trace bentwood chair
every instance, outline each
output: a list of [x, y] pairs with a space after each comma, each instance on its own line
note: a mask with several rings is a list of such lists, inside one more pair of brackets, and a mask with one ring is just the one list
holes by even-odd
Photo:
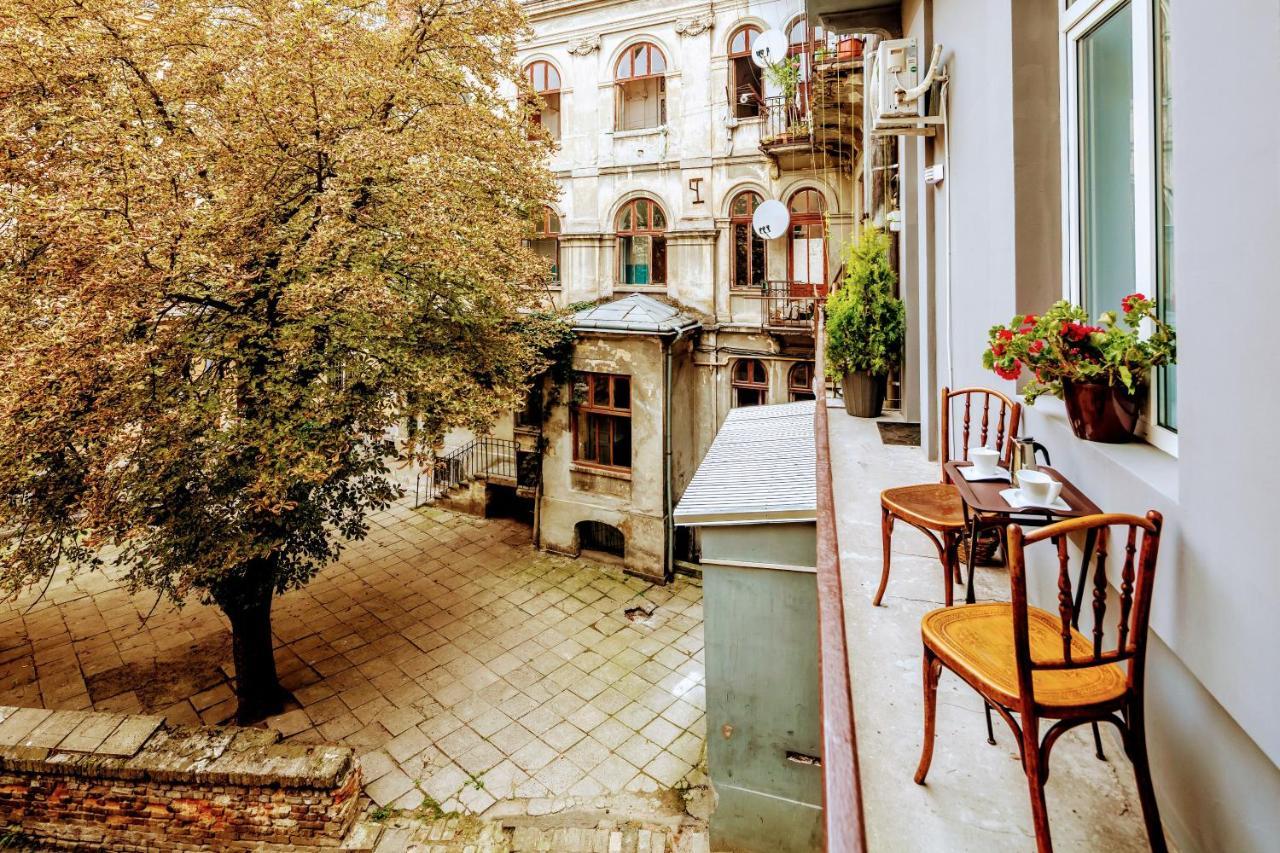
[[[1157, 853], [1167, 851], [1147, 758], [1143, 693], [1145, 658], [1151, 600], [1162, 521], [1160, 513], [1151, 510], [1144, 518], [1129, 515], [1103, 514], [1064, 521], [1025, 535], [1018, 525], [1008, 526], [1011, 602], [966, 605], [932, 611], [921, 621], [924, 650], [924, 743], [915, 781], [923, 784], [931, 762], [935, 732], [936, 696], [941, 667], [945, 666], [981, 694], [1009, 725], [1020, 745], [1021, 761], [1028, 782], [1038, 853], [1052, 852], [1045, 796], [1051, 748], [1067, 730], [1086, 723], [1110, 722], [1117, 727], [1133, 766], [1150, 846]], [[1096, 530], [1099, 534], [1093, 582], [1091, 640], [1074, 629], [1067, 537], [1071, 534]], [[1024, 547], [1047, 539], [1056, 544], [1058, 559], [1058, 613], [1053, 613], [1027, 605]], [[1119, 614], [1111, 648], [1106, 648], [1107, 543], [1112, 527], [1124, 543], [1125, 557], [1119, 576]], [[1055, 720], [1041, 740], [1039, 720]]]
[[[937, 549], [944, 574], [944, 599], [947, 607], [953, 604], [953, 585], [959, 581], [958, 546], [964, 535], [966, 524], [962, 500], [943, 469], [940, 482], [891, 488], [881, 492], [883, 565], [881, 579], [872, 604], [880, 606], [888, 582], [891, 564], [891, 544], [895, 521], [900, 520], [922, 532]], [[1022, 406], [997, 391], [983, 388], [966, 388], [953, 391], [945, 387], [941, 391], [940, 424], [940, 466], [953, 459], [951, 409], [963, 399], [961, 423], [960, 458], [968, 461], [971, 435], [976, 427], [980, 446], [986, 446], [993, 431], [995, 448], [1002, 453], [1000, 464], [1007, 467], [1013, 438], [1017, 434]], [[980, 404], [980, 424], [973, 423], [979, 416], [975, 408], [975, 400]]]

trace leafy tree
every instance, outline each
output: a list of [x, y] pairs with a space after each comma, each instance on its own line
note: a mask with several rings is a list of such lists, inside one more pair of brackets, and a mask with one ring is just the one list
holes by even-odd
[[[515, 39], [524, 22], [516, 0], [453, 0], [420, 4], [395, 0], [0, 0], [0, 561], [0, 593], [15, 594], [62, 571], [117, 564], [133, 586], [218, 605], [231, 623], [240, 721], [256, 720], [282, 707], [269, 623], [273, 596], [307, 583], [349, 540], [366, 534], [366, 517], [398, 496], [387, 467], [394, 456], [424, 455], [452, 425], [482, 429], [521, 398], [555, 322], [524, 313], [546, 271], [523, 245], [532, 215], [553, 193], [544, 140], [529, 138], [513, 88]], [[398, 447], [386, 436], [407, 418], [414, 426], [412, 442]]]
[[900, 362], [906, 329], [905, 306], [894, 294], [897, 279], [889, 258], [889, 239], [885, 231], [867, 225], [858, 240], [847, 245], [844, 252], [844, 274], [839, 287], [830, 296], [826, 304], [827, 371], [829, 378], [838, 379], [849, 373], [862, 372], [881, 377]]

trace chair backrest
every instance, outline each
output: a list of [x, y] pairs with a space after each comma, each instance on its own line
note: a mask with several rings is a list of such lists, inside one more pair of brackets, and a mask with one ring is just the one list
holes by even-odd
[[[977, 430], [978, 445], [986, 446], [994, 430], [994, 449], [1001, 453], [1001, 464], [1007, 466], [1014, 438], [1020, 425], [1021, 405], [1000, 392], [992, 389], [972, 387], [953, 390], [943, 386], [941, 390], [940, 425], [941, 429], [940, 464], [957, 459], [968, 461], [972, 433]], [[959, 455], [952, 453], [952, 406], [960, 406], [956, 398], [963, 398], [963, 407], [960, 418], [961, 433]], [[944, 470], [942, 478], [943, 482], [948, 480]], [[978, 424], [973, 422], [980, 417]]]
[[[1026, 534], [1017, 524], [1008, 526], [1010, 577], [1013, 608], [1014, 640], [1020, 690], [1024, 697], [1032, 697], [1032, 671], [1054, 669], [1082, 669], [1129, 660], [1128, 684], [1141, 687], [1153, 586], [1163, 516], [1153, 509], [1144, 517], [1122, 514], [1101, 514], [1063, 521]], [[1024, 546], [1046, 540], [1052, 541], [1058, 549], [1058, 610], [1062, 642], [1061, 655], [1049, 660], [1033, 660], [1029, 644]], [[1092, 653], [1080, 658], [1073, 651], [1071, 630], [1075, 617], [1068, 547], [1068, 534], [1096, 531], [1091, 602], [1082, 602], [1082, 607], [1092, 606]], [[1113, 527], [1124, 544], [1124, 559], [1119, 578], [1119, 613], [1112, 647], [1104, 648], [1106, 619], [1108, 541]], [[1138, 530], [1143, 534], [1138, 543]]]

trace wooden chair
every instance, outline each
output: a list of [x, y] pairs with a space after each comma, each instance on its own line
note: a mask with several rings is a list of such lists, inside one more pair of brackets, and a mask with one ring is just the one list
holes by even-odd
[[[1105, 514], [1064, 521], [1025, 535], [1019, 526], [1009, 525], [1011, 603], [978, 604], [935, 610], [921, 621], [924, 647], [924, 743], [915, 781], [922, 785], [930, 765], [935, 734], [936, 695], [941, 666], [946, 666], [974, 689], [1004, 718], [1019, 741], [1023, 767], [1028, 781], [1038, 852], [1052, 851], [1044, 788], [1049, 772], [1049, 755], [1054, 744], [1067, 730], [1086, 723], [1110, 722], [1118, 727], [1134, 769], [1150, 847], [1158, 853], [1166, 851], [1146, 750], [1143, 687], [1148, 623], [1162, 518], [1153, 510], [1143, 518], [1129, 515]], [[1092, 641], [1071, 627], [1074, 617], [1066, 536], [1095, 529], [1099, 532], [1092, 598]], [[1058, 548], [1058, 610], [1056, 614], [1027, 605], [1024, 546], [1050, 539]], [[1119, 578], [1119, 614], [1113, 648], [1103, 649], [1107, 589], [1106, 566], [1108, 533], [1113, 526], [1124, 531], [1125, 557]], [[1040, 719], [1054, 720], [1042, 741], [1038, 732]], [[1138, 529], [1144, 531], [1136, 564]]]
[[[887, 489], [881, 493], [883, 565], [880, 582], [872, 604], [880, 605], [888, 583], [891, 561], [891, 543], [895, 520], [900, 520], [921, 531], [937, 548], [944, 573], [946, 606], [953, 604], [953, 585], [959, 581], [959, 562], [956, 551], [966, 529], [962, 501], [956, 488], [949, 482], [944, 469], [939, 483], [906, 486]], [[966, 388], [953, 391], [945, 387], [941, 391], [940, 424], [940, 466], [953, 459], [951, 439], [951, 408], [956, 398], [963, 398], [961, 458], [968, 461], [973, 424], [975, 399], [981, 398], [981, 420], [978, 426], [979, 443], [984, 447], [994, 430], [996, 449], [1002, 450], [1001, 464], [1007, 466], [1012, 443], [1020, 424], [1021, 405], [997, 391], [983, 388]], [[991, 412], [997, 402], [999, 406], [993, 421]]]

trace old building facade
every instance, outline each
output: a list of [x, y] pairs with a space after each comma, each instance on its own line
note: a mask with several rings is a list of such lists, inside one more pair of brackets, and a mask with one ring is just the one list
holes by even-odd
[[[693, 556], [694, 545], [675, 541], [669, 513], [731, 407], [786, 402], [813, 396], [813, 310], [840, 269], [840, 250], [860, 216], [860, 163], [851, 135], [824, 134], [811, 106], [819, 101], [814, 67], [838, 61], [847, 72], [856, 67], [851, 42], [836, 43], [810, 27], [799, 1], [673, 4], [635, 0], [583, 2], [536, 0], [525, 4], [532, 30], [518, 57], [526, 79], [538, 96], [538, 121], [556, 142], [551, 166], [559, 180], [560, 198], [539, 217], [536, 247], [555, 270], [547, 298], [560, 308], [591, 303], [578, 317], [573, 379], [534, 429], [521, 415], [495, 429], [494, 440], [514, 443], [516, 453], [541, 457], [541, 480], [519, 489], [534, 504], [535, 536], [542, 547], [573, 554], [585, 548], [615, 552], [631, 572], [654, 578], [669, 577], [677, 560]], [[749, 55], [756, 38], [771, 29], [783, 35], [800, 80], [790, 86], [761, 70]], [[752, 213], [767, 199], [787, 205], [790, 223], [783, 237], [765, 240], [752, 231]], [[624, 299], [641, 322], [602, 329], [596, 312]]]

